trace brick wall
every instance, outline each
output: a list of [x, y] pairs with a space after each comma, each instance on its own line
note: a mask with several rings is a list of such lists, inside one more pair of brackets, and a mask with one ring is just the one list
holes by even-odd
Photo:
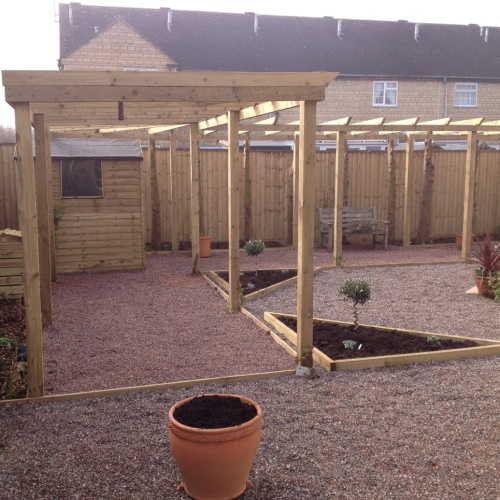
[[[478, 82], [478, 107], [458, 107], [454, 106], [455, 90], [455, 81], [448, 81], [447, 86], [448, 90], [446, 100], [446, 86], [444, 80], [431, 80], [417, 79], [413, 80], [391, 79], [389, 81], [398, 81], [398, 102], [396, 107], [384, 106], [373, 106], [373, 79], [351, 78], [339, 77], [327, 88], [325, 100], [319, 103], [317, 109], [318, 123], [338, 118], [350, 116], [357, 121], [385, 116], [390, 121], [419, 117], [421, 121], [449, 117], [455, 120], [461, 120], [482, 117], [488, 120], [498, 119], [500, 104], [500, 84]], [[280, 112], [280, 123], [298, 119], [298, 111]]]
[[118, 21], [105, 30], [99, 33], [86, 44], [66, 58], [61, 60], [65, 70], [111, 70], [123, 71], [125, 67], [146, 68], [153, 68], [163, 71], [175, 69], [175, 63], [156, 47], [143, 38], [132, 28], [122, 20]]

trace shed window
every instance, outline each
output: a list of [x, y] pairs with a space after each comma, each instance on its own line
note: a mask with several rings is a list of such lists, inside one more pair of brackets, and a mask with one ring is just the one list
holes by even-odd
[[455, 107], [476, 107], [477, 105], [478, 83], [455, 83]]
[[373, 106], [397, 106], [398, 88], [398, 82], [392, 81], [373, 81]]
[[62, 197], [103, 197], [101, 159], [68, 159], [61, 162], [61, 173]]

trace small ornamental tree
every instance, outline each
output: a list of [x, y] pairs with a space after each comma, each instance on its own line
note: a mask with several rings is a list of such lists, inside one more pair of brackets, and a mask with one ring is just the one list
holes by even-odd
[[247, 255], [255, 257], [256, 275], [258, 274], [257, 263], [257, 259], [260, 254], [264, 252], [265, 248], [265, 243], [261, 240], [256, 239], [254, 240], [249, 240], [244, 246], [244, 250], [246, 251]]
[[359, 326], [358, 305], [364, 305], [371, 297], [371, 287], [368, 281], [364, 279], [354, 279], [346, 279], [339, 289], [339, 293], [343, 296], [343, 301], [352, 301], [354, 310], [354, 330], [357, 330]]

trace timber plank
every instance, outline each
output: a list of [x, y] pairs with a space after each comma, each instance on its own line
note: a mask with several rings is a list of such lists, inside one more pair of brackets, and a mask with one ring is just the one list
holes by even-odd
[[233, 375], [222, 377], [188, 380], [158, 384], [110, 389], [77, 393], [43, 396], [35, 398], [27, 398], [21, 399], [0, 401], [0, 405], [5, 404], [19, 403], [61, 401], [78, 400], [99, 397], [104, 397], [148, 391], [169, 390], [208, 384], [225, 384], [246, 381], [261, 380], [283, 376], [290, 376], [295, 375], [295, 370], [281, 370], [283, 371], [255, 373], [251, 374]]

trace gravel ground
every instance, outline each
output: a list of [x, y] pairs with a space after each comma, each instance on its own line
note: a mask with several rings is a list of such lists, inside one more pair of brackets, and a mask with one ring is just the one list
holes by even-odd
[[[180, 399], [205, 392], [242, 394], [259, 402], [264, 414], [262, 442], [250, 477], [257, 489], [245, 493], [244, 499], [499, 499], [500, 437], [500, 356], [353, 372], [325, 372], [319, 368], [317, 379], [298, 379], [292, 376], [266, 380], [62, 402], [0, 405], [0, 499], [186, 499], [188, 495], [174, 491], [180, 477], [169, 449], [166, 417], [170, 406]], [[138, 339], [155, 339], [153, 329], [184, 317], [184, 327], [194, 332], [193, 311], [208, 300], [207, 312], [229, 320], [227, 327], [240, 355], [250, 349], [253, 363], [290, 367], [291, 358], [276, 351], [258, 329], [241, 338], [236, 332], [253, 325], [239, 315], [227, 315], [214, 291], [188, 276], [189, 257], [181, 256], [151, 256], [145, 273], [109, 273], [98, 275], [64, 276], [54, 289], [56, 315], [76, 287], [75, 305], [65, 320], [43, 334], [46, 343], [64, 332], [71, 338], [84, 328], [85, 315], [78, 310], [94, 310], [109, 295], [115, 297], [105, 326], [109, 331], [126, 333], [107, 355], [110, 363], [121, 352], [119, 348]], [[337, 287], [347, 276], [366, 277], [373, 285], [372, 300], [361, 309], [361, 322], [500, 339], [500, 304], [464, 292], [473, 285], [471, 265], [450, 264], [385, 268], [325, 270], [315, 278], [315, 316], [350, 320], [350, 308], [338, 296]], [[208, 358], [203, 377], [210, 368], [216, 375], [242, 363], [223, 347], [211, 352], [205, 337], [212, 335], [213, 319], [208, 319], [209, 328], [194, 335], [182, 335], [180, 344], [194, 342], [183, 359], [175, 352], [170, 356], [180, 364], [175, 373], [186, 379], [190, 372], [184, 365], [198, 364], [203, 357]], [[350, 265], [387, 262], [453, 260], [460, 256], [451, 246], [428, 249], [392, 249], [388, 252], [349, 248], [345, 251]], [[93, 380], [82, 379], [81, 383], [59, 390], [82, 390], [108, 378], [121, 386], [137, 363], [148, 380], [150, 372], [163, 377], [161, 366], [151, 371], [148, 356], [129, 351], [128, 365], [113, 366], [123, 379], [105, 370]], [[259, 316], [264, 309], [294, 313], [295, 294], [293, 286], [246, 305]], [[94, 328], [102, 335], [100, 346], [108, 350], [106, 330], [91, 321], [70, 360], [77, 375], [83, 360], [88, 361], [87, 344]], [[282, 250], [262, 255], [262, 267], [293, 267], [293, 257]], [[142, 315], [145, 304], [150, 308], [144, 321], [161, 314], [164, 322], [149, 323], [145, 333], [133, 336], [135, 304]], [[201, 263], [204, 269], [225, 268], [228, 254], [215, 254]], [[58, 359], [46, 345], [46, 366]], [[253, 262], [242, 256], [242, 267], [254, 267]], [[213, 343], [224, 342], [224, 336], [214, 334]], [[317, 260], [330, 258], [318, 251]], [[163, 298], [175, 283], [174, 293]]]

